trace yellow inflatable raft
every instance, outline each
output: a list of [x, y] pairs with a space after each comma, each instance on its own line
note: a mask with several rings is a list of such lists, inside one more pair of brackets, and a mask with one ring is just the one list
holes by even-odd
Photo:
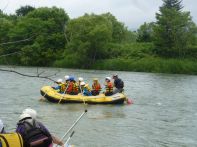
[[105, 96], [104, 94], [100, 94], [96, 96], [84, 96], [80, 93], [77, 95], [73, 95], [63, 94], [59, 93], [50, 86], [43, 86], [40, 91], [42, 96], [48, 100], [48, 101], [56, 103], [60, 102], [61, 103], [81, 103], [98, 104], [122, 104], [126, 100], [126, 96], [122, 93], [117, 93], [113, 95], [109, 96]]

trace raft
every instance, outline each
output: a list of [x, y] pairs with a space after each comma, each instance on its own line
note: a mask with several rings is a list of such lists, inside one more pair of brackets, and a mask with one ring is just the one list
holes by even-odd
[[126, 96], [122, 93], [117, 93], [113, 95], [109, 96], [105, 96], [104, 94], [100, 94], [96, 96], [85, 96], [80, 93], [77, 95], [62, 94], [58, 92], [50, 86], [43, 86], [40, 91], [42, 96], [45, 98], [49, 101], [55, 103], [80, 103], [97, 104], [123, 104], [126, 99]]

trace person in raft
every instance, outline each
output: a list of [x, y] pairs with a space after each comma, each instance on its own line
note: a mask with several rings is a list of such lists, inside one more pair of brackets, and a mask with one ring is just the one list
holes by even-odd
[[123, 86], [124, 88], [124, 82], [119, 78], [117, 74], [114, 74], [113, 76], [114, 82], [114, 86], [115, 88], [113, 92], [115, 94], [116, 93], [120, 93], [124, 91]]
[[37, 121], [36, 116], [37, 118], [37, 112], [34, 110], [30, 108], [26, 108], [19, 117], [19, 121], [17, 124], [16, 132], [21, 134], [22, 137], [24, 142], [24, 147], [52, 147], [53, 145], [53, 143], [61, 146], [64, 147], [64, 145], [62, 141], [61, 141], [56, 137], [50, 134], [50, 133], [48, 130], [41, 122]]
[[85, 84], [84, 88], [83, 89], [83, 95], [88, 96], [92, 96], [91, 89], [88, 84]]
[[101, 86], [100, 83], [99, 83], [97, 78], [94, 78], [93, 81], [92, 88], [92, 92], [91, 90], [92, 95], [96, 96], [97, 94], [98, 96], [101, 90]]
[[77, 83], [79, 87], [79, 93], [82, 93], [81, 85], [81, 81], [82, 83], [84, 79], [81, 77], [78, 78], [78, 83]]
[[75, 80], [75, 78], [71, 76], [69, 79], [69, 81], [70, 81], [66, 90], [66, 93], [72, 95], [77, 95], [79, 91], [79, 86]]
[[107, 96], [109, 96], [113, 94], [113, 85], [111, 81], [111, 78], [110, 77], [106, 77], [105, 80], [106, 84], [105, 82], [105, 90], [107, 90], [103, 93]]
[[68, 75], [66, 75], [64, 76], [65, 80], [65, 85], [66, 89], [69, 83], [69, 80], [70, 76]]
[[59, 85], [55, 87], [52, 87], [60, 93], [64, 93], [65, 89], [65, 84], [64, 84], [62, 79], [58, 79], [55, 83], [57, 83]]
[[82, 95], [83, 93], [85, 84], [87, 84], [83, 81], [80, 83], [82, 93], [81, 91]]

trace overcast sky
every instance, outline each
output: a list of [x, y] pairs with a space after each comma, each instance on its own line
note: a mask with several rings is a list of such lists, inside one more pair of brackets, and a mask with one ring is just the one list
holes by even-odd
[[[36, 7], [40, 7], [45, 6], [50, 7], [55, 6], [60, 7], [65, 9], [65, 10], [68, 14], [70, 18], [75, 18], [79, 16], [81, 16], [85, 13], [92, 13], [99, 14], [109, 12], [113, 14], [118, 20], [122, 22], [131, 29], [137, 29], [142, 23], [147, 22], [155, 21], [155, 13], [158, 12], [159, 8], [162, 4], [162, 0], [0, 0], [0, 9], [4, 11], [6, 13], [14, 13], [16, 9], [20, 8], [20, 6], [29, 5]], [[191, 12], [191, 16], [192, 16], [195, 23], [197, 23], [197, 0], [183, 0], [184, 10], [189, 11]]]

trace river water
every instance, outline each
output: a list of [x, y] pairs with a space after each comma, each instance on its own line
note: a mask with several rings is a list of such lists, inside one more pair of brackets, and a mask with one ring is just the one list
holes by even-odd
[[[40, 97], [40, 88], [45, 85], [54, 85], [54, 83], [46, 79], [32, 78], [22, 76], [12, 73], [0, 72], [0, 117], [6, 125], [6, 131], [14, 131], [19, 116], [23, 109], [30, 107], [37, 110], [38, 114], [38, 119], [44, 123], [50, 131], [52, 133], [60, 137], [62, 136], [78, 117], [87, 109], [88, 113], [81, 119], [74, 129], [75, 133], [70, 142], [70, 143], [80, 147], [124, 147], [190, 147], [197, 147], [197, 76], [162, 74], [145, 73], [129, 72], [116, 72], [125, 82], [125, 92], [128, 97], [133, 99], [134, 104], [130, 105], [95, 105], [73, 104], [55, 104], [44, 101], [45, 102], [39, 101]], [[107, 76], [111, 76], [114, 72], [109, 71], [64, 69], [54, 68], [39, 68], [38, 72], [45, 71], [43, 75], [53, 75], [52, 79], [63, 78], [65, 74], [74, 75], [77, 77], [82, 76], [87, 81], [91, 82], [92, 78], [96, 77], [100, 79], [101, 83], [105, 83], [103, 79]], [[37, 68], [32, 68], [16, 67], [11, 69], [27, 74], [37, 74]], [[0, 66], [2, 68], [8, 68]]]

